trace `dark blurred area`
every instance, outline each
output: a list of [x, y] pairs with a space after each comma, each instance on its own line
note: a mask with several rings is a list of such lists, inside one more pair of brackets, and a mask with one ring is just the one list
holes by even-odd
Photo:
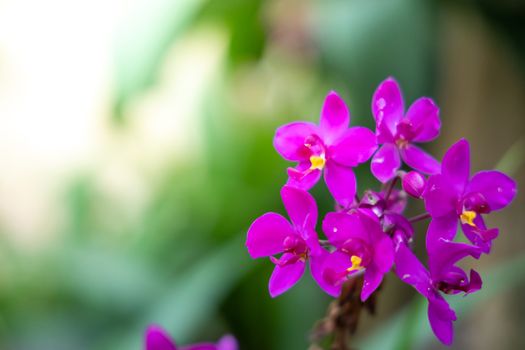
[[[525, 303], [521, 297], [525, 291], [525, 197], [520, 189], [525, 177], [525, 1], [318, 0], [149, 0], [84, 2], [9, 0], [0, 1], [0, 302], [0, 350], [141, 349], [143, 332], [149, 323], [161, 324], [180, 344], [217, 339], [226, 332], [236, 335], [243, 349], [308, 349], [310, 329], [324, 314], [330, 300], [308, 276], [286, 294], [271, 300], [266, 287], [273, 265], [268, 261], [249, 259], [243, 241], [251, 221], [266, 211], [284, 212], [279, 196], [288, 165], [271, 147], [275, 128], [293, 120], [317, 121], [325, 94], [336, 89], [351, 108], [352, 124], [373, 127], [370, 104], [375, 87], [388, 76], [394, 76], [403, 88], [406, 105], [423, 95], [434, 97], [441, 109], [442, 133], [428, 148], [439, 160], [450, 145], [464, 136], [472, 146], [472, 171], [497, 168], [518, 180], [518, 195], [511, 207], [488, 218], [489, 226], [499, 226], [501, 233], [490, 255], [469, 263], [484, 277], [484, 288], [473, 296], [451, 298], [458, 313], [454, 349], [525, 349]], [[429, 330], [424, 301], [391, 273], [382, 288], [376, 314], [361, 321], [355, 340], [358, 349], [442, 349]], [[379, 187], [366, 164], [357, 169], [359, 191]], [[334, 205], [323, 183], [313, 189], [322, 216]], [[417, 215], [423, 208], [414, 204], [408, 211]], [[425, 245], [420, 237], [417, 247], [423, 251]], [[423, 236], [425, 226], [420, 224], [418, 235]]]

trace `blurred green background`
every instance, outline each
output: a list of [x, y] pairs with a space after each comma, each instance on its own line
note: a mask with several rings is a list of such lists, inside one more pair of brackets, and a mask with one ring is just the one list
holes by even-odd
[[[415, 0], [161, 0], [65, 1], [0, 0], [0, 350], [108, 350], [141, 349], [143, 331], [150, 322], [164, 326], [180, 344], [217, 339], [227, 331], [236, 335], [243, 349], [307, 349], [309, 329], [322, 317], [330, 300], [307, 276], [284, 296], [271, 300], [266, 289], [272, 263], [250, 260], [244, 247], [245, 232], [253, 219], [267, 211], [284, 212], [278, 192], [286, 177], [286, 164], [272, 148], [274, 128], [293, 120], [317, 120], [325, 93], [336, 89], [351, 107], [353, 125], [373, 126], [369, 105], [374, 88], [389, 74], [397, 78], [403, 88], [407, 104], [422, 95], [433, 96], [441, 108], [442, 136], [428, 147], [439, 159], [450, 145], [462, 136], [471, 140], [473, 171], [497, 167], [512, 174], [521, 184], [525, 177], [525, 2], [516, 0], [427, 1]], [[522, 296], [525, 291], [525, 197], [521, 191], [511, 207], [488, 218], [489, 223], [502, 229], [491, 255], [469, 263], [483, 275], [486, 287], [474, 296], [450, 298], [458, 311], [454, 349], [525, 349], [525, 303]], [[365, 316], [354, 339], [359, 349], [442, 349], [429, 332], [424, 301], [390, 274], [381, 293], [376, 317]], [[313, 189], [323, 214], [333, 205], [323, 184]], [[365, 164], [357, 172], [361, 192], [366, 186], [377, 187]], [[413, 205], [408, 211], [415, 214], [422, 208]]]

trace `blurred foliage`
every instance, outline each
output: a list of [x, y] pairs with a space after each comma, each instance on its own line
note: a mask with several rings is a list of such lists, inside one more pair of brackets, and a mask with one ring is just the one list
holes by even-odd
[[[222, 333], [231, 332], [237, 336], [244, 349], [305, 349], [308, 344], [308, 332], [316, 320], [323, 316], [329, 300], [308, 277], [288, 293], [272, 301], [266, 291], [272, 265], [267, 262], [250, 260], [243, 246], [245, 231], [254, 218], [267, 211], [284, 212], [278, 193], [285, 180], [286, 163], [277, 156], [272, 147], [273, 132], [278, 125], [296, 119], [316, 120], [326, 91], [335, 86], [351, 106], [353, 124], [371, 125], [370, 97], [378, 83], [388, 75], [396, 76], [403, 87], [408, 104], [417, 96], [433, 93], [436, 67], [438, 1], [400, 0], [370, 0], [291, 1], [289, 11], [282, 14], [285, 22], [295, 20], [300, 8], [309, 14], [305, 27], [309, 50], [286, 47], [274, 30], [277, 21], [270, 14], [279, 1], [245, 0], [163, 0], [137, 1], [133, 4], [118, 34], [115, 49], [115, 88], [112, 102], [114, 109], [113, 119], [120, 122], [124, 132], [128, 126], [126, 109], [156, 84], [168, 51], [193, 30], [204, 24], [213, 24], [227, 33], [228, 50], [200, 100], [199, 123], [203, 137], [202, 156], [187, 160], [166, 158], [161, 175], [152, 180], [152, 199], [131, 223], [120, 219], [118, 209], [109, 203], [94, 183], [96, 168], [72, 179], [64, 201], [68, 207], [67, 224], [52, 247], [32, 255], [17, 251], [6, 242], [0, 244], [2, 260], [0, 291], [0, 349], [32, 350], [93, 349], [140, 349], [143, 330], [148, 323], [161, 323], [181, 343], [218, 338]], [[428, 328], [421, 301], [412, 304], [362, 342], [364, 349], [405, 348], [428, 341]], [[522, 280], [512, 278], [509, 271], [524, 271], [521, 258], [495, 270], [486, 278], [484, 291], [458, 306], [460, 314]], [[333, 206], [323, 185], [314, 189], [321, 213]], [[372, 184], [365, 165], [357, 171], [360, 187]], [[513, 36], [524, 28], [515, 24], [507, 28]]]

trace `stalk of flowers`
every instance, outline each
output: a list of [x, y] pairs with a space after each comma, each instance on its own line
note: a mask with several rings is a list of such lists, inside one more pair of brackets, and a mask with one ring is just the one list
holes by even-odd
[[[276, 297], [295, 285], [309, 265], [312, 276], [322, 290], [338, 300], [330, 308], [316, 337], [333, 334], [332, 349], [348, 349], [348, 337], [342, 333], [351, 333], [355, 330], [362, 305], [371, 305], [386, 274], [391, 270], [404, 282], [410, 285], [428, 300], [428, 316], [431, 328], [441, 342], [449, 346], [453, 340], [453, 323], [456, 317], [443, 295], [460, 293], [469, 294], [482, 288], [482, 279], [476, 271], [466, 272], [456, 265], [466, 258], [479, 259], [482, 254], [488, 254], [499, 232], [497, 228], [488, 229], [482, 216], [504, 208], [511, 203], [516, 193], [516, 183], [505, 174], [495, 171], [481, 171], [470, 178], [469, 143], [461, 139], [447, 151], [441, 163], [414, 144], [433, 140], [438, 137], [441, 125], [438, 106], [428, 97], [419, 98], [405, 111], [401, 90], [394, 78], [388, 78], [377, 87], [372, 99], [372, 114], [376, 123], [375, 133], [363, 127], [349, 127], [350, 113], [344, 101], [333, 91], [328, 94], [322, 107], [319, 125], [307, 122], [295, 122], [277, 128], [273, 143], [276, 150], [285, 160], [297, 162], [297, 166], [288, 169], [288, 180], [280, 193], [291, 223], [278, 213], [267, 213], [256, 219], [248, 230], [246, 245], [252, 258], [269, 257], [275, 267], [269, 282], [270, 296]], [[318, 215], [316, 201], [308, 192], [319, 180], [323, 172], [326, 185], [335, 202], [334, 211], [325, 214], [321, 226], [325, 239], [320, 239], [316, 229]], [[379, 182], [380, 190], [364, 189], [360, 198], [353, 168], [371, 160], [370, 172]], [[428, 270], [419, 260], [411, 248], [415, 239], [425, 239], [428, 258]], [[404, 210], [409, 199], [424, 201], [426, 212], [411, 218], [406, 217]], [[431, 219], [426, 232], [414, 233], [413, 222]], [[460, 225], [469, 243], [455, 242], [457, 225]], [[402, 170], [402, 162], [411, 169]]]

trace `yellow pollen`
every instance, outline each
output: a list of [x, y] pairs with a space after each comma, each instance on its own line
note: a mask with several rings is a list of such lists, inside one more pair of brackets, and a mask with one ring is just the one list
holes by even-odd
[[321, 156], [316, 156], [314, 155], [310, 157], [311, 166], [310, 169], [312, 170], [317, 169], [322, 170], [324, 167], [326, 161], [325, 158], [324, 154], [319, 155]]
[[396, 140], [396, 145], [400, 148], [406, 148], [408, 144], [408, 141], [402, 138]]
[[476, 227], [475, 223], [473, 221], [476, 217], [477, 216], [476, 212], [472, 211], [462, 211], [464, 212], [460, 215], [460, 219], [462, 223], [463, 224], [467, 224], [473, 227]]
[[362, 259], [358, 256], [352, 255], [351, 258], [352, 266], [347, 269], [348, 272], [350, 272], [363, 269], [363, 268], [361, 265]]

